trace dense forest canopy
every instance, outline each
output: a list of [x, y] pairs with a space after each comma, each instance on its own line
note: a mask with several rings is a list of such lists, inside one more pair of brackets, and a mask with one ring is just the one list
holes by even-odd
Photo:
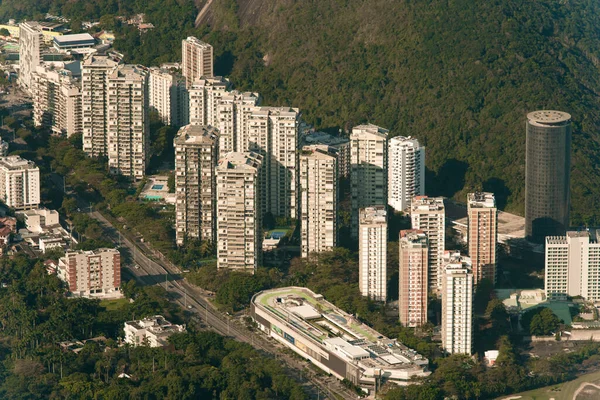
[[112, 16], [143, 12], [157, 28], [141, 36], [135, 27], [116, 26], [118, 37], [115, 46], [126, 54], [128, 61], [149, 65], [180, 59], [180, 39], [192, 33], [215, 45], [216, 73], [229, 76], [237, 88], [261, 92], [266, 104], [293, 105], [301, 109], [306, 120], [318, 128], [348, 131], [353, 125], [367, 121], [389, 128], [394, 135], [414, 135], [427, 146], [428, 194], [452, 196], [463, 201], [466, 192], [479, 188], [496, 192], [500, 206], [510, 211], [523, 213], [524, 181], [525, 116], [529, 111], [546, 108], [565, 110], [573, 115], [572, 224], [600, 224], [598, 187], [600, 183], [598, 130], [600, 126], [598, 63], [600, 29], [596, 21], [600, 5], [591, 0], [521, 2], [516, 0], [469, 1], [349, 0], [299, 2], [290, 0], [225, 0], [213, 3], [203, 23], [194, 29], [194, 20], [198, 9], [192, 0], [169, 0], [127, 1], [3, 0], [0, 5], [0, 19], [31, 17], [47, 11], [79, 20], [101, 17], [108, 26]]

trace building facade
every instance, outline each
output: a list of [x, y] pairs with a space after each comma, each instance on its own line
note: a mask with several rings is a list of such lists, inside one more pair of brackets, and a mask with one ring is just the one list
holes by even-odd
[[460, 253], [453, 253], [447, 252], [445, 259], [445, 269], [443, 274], [442, 317], [442, 348], [450, 354], [466, 354], [470, 355], [472, 353], [473, 319], [473, 298], [474, 292], [473, 279], [473, 275], [471, 271], [471, 262], [469, 258], [460, 255]]
[[137, 66], [131, 65], [121, 65], [107, 76], [107, 86], [108, 90], [107, 101], [107, 143], [109, 172], [115, 174], [121, 174], [134, 180], [138, 180], [144, 177], [149, 157], [149, 129], [147, 72]]
[[418, 230], [400, 230], [399, 249], [399, 318], [402, 325], [408, 327], [415, 327], [427, 324], [428, 302], [428, 240], [425, 232]]
[[381, 301], [385, 302], [387, 298], [387, 214], [385, 206], [377, 206], [364, 208], [360, 210], [359, 221], [359, 288], [362, 295], [377, 301]]
[[180, 127], [188, 124], [189, 115], [189, 97], [184, 78], [161, 68], [153, 67], [149, 69], [148, 86], [149, 108], [157, 112], [163, 124]]
[[217, 192], [217, 261], [218, 268], [224, 268], [244, 272], [254, 273], [261, 260], [262, 238], [262, 220], [259, 191], [261, 187], [260, 179], [261, 179], [262, 156], [256, 153], [250, 152], [241, 153], [235, 152], [226, 155], [220, 159], [216, 168]]
[[388, 130], [370, 124], [368, 125], [361, 125], [353, 128], [350, 138], [351, 144], [351, 192], [352, 214], [352, 237], [358, 237], [359, 211], [362, 208], [381, 205], [387, 205], [388, 151], [387, 144]]
[[32, 74], [37, 66], [39, 66], [42, 60], [42, 45], [44, 42], [42, 30], [38, 23], [34, 21], [29, 21], [19, 24], [19, 85], [31, 93], [32, 89], [31, 82], [32, 78]]
[[398, 136], [389, 140], [388, 151], [388, 204], [397, 211], [403, 211], [410, 208], [412, 198], [415, 196], [421, 196], [425, 194], [425, 147], [420, 145], [417, 139], [409, 137]]
[[40, 203], [40, 173], [39, 169], [34, 162], [23, 159], [19, 156], [0, 157], [0, 197], [7, 206], [19, 210], [33, 209], [38, 207]]
[[443, 273], [443, 256], [445, 248], [445, 209], [442, 196], [436, 198], [425, 196], [415, 196], [411, 203], [411, 223], [412, 229], [422, 230], [427, 235], [429, 246], [429, 271], [428, 275], [429, 289], [435, 293], [439, 293], [442, 285], [441, 277]]
[[178, 245], [183, 245], [186, 239], [192, 239], [215, 242], [216, 238], [216, 180], [215, 169], [217, 161], [219, 138], [219, 132], [216, 128], [193, 125], [186, 125], [180, 129], [174, 140], [175, 154], [175, 182], [176, 204], [176, 240]]
[[337, 156], [333, 150], [329, 151], [315, 146], [305, 146], [302, 150], [300, 157], [301, 224], [301, 255], [305, 258], [311, 254], [326, 251], [331, 251], [337, 244], [337, 213], [338, 187]]
[[584, 231], [580, 232], [570, 231], [564, 236], [552, 236], [546, 237], [545, 245], [545, 289], [547, 297], [553, 300], [565, 300], [569, 297], [580, 296], [589, 301], [600, 301], [600, 231]]
[[188, 84], [189, 100], [189, 123], [195, 125], [208, 125], [218, 127], [218, 106], [221, 99], [226, 96], [230, 88], [230, 83], [226, 78], [220, 77], [207, 77], [195, 80], [192, 84]]
[[248, 141], [248, 121], [253, 112], [260, 102], [260, 97], [257, 93], [245, 92], [242, 93], [234, 90], [223, 95], [216, 104], [216, 124], [221, 134], [219, 147], [222, 154], [226, 154], [233, 151], [238, 152], [248, 151], [250, 148]]
[[58, 277], [67, 283], [70, 291], [73, 295], [85, 297], [101, 294], [105, 295], [117, 293], [121, 285], [121, 265], [120, 252], [116, 249], [103, 248], [91, 251], [84, 251], [82, 250], [66, 252], [64, 257], [59, 258], [58, 273]]
[[181, 333], [186, 331], [185, 325], [181, 325], [173, 324], [160, 315], [148, 317], [141, 320], [133, 321], [128, 321], [124, 323], [124, 333], [125, 335], [124, 342], [133, 346], [139, 346], [144, 345], [150, 347], [160, 347], [168, 345], [168, 338], [175, 333]]
[[496, 269], [497, 265], [497, 248], [498, 222], [497, 218], [498, 212], [494, 194], [486, 192], [476, 192], [467, 194], [467, 205], [468, 223], [467, 236], [469, 255], [472, 261], [473, 271], [475, 286], [483, 279], [488, 279], [494, 284], [496, 283], [497, 273]]
[[545, 236], [553, 236], [564, 235], [569, 226], [571, 149], [571, 116], [565, 112], [547, 110], [534, 112], [527, 114], [526, 135], [525, 206], [525, 233], [528, 239], [543, 244]]
[[182, 41], [182, 74], [186, 81], [188, 88], [197, 80], [203, 77], [210, 77], [214, 76], [213, 69], [213, 47], [209, 44], [190, 36]]

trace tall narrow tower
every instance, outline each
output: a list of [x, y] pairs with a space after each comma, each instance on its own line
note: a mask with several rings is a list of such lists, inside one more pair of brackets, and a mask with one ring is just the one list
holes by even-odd
[[420, 145], [418, 140], [410, 137], [397, 136], [389, 140], [388, 155], [388, 204], [397, 211], [403, 211], [410, 208], [411, 200], [414, 196], [425, 195], [425, 147]]
[[527, 114], [526, 136], [525, 217], [526, 223], [525, 232], [527, 237], [532, 241], [542, 243], [546, 236], [557, 236], [564, 235], [569, 225], [570, 181], [571, 116], [567, 113], [558, 111], [538, 111]]
[[202, 41], [194, 37], [191, 36], [182, 41], [182, 74], [185, 79], [188, 88], [198, 79], [202, 77], [213, 77], [213, 47], [209, 44]]
[[428, 298], [428, 243], [427, 236], [423, 231], [417, 230], [400, 230], [399, 251], [399, 313], [400, 321], [404, 326], [411, 327], [421, 326], [427, 322]]
[[497, 246], [497, 208], [494, 194], [485, 192], [477, 192], [467, 194], [468, 210], [468, 243], [469, 255], [472, 261], [475, 286], [484, 278], [489, 279], [492, 283], [496, 284]]
[[360, 210], [359, 225], [359, 288], [362, 295], [377, 301], [386, 301], [387, 293], [387, 277], [386, 273], [387, 261], [387, 214], [385, 206], [377, 206], [373, 207], [368, 207]]

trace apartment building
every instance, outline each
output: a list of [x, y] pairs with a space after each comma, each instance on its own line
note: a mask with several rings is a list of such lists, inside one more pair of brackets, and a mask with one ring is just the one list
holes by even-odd
[[337, 155], [333, 149], [323, 148], [319, 146], [304, 146], [300, 155], [300, 161], [301, 221], [301, 255], [305, 258], [314, 253], [333, 250], [337, 243], [337, 210], [338, 190]]
[[162, 347], [168, 345], [168, 338], [175, 333], [181, 333], [186, 331], [185, 325], [181, 325], [173, 324], [160, 315], [150, 316], [142, 319], [143, 320], [130, 321], [124, 322], [124, 333], [125, 335], [124, 342], [130, 345], [135, 346]]
[[400, 230], [399, 249], [399, 320], [402, 325], [408, 327], [416, 327], [427, 323], [428, 303], [428, 241], [427, 236], [424, 231], [416, 230]]
[[425, 194], [425, 147], [420, 145], [417, 139], [410, 137], [397, 136], [389, 140], [388, 153], [389, 168], [388, 169], [388, 204], [397, 211], [403, 211], [410, 208], [412, 198], [415, 196], [420, 196]]
[[248, 150], [256, 152], [263, 156], [262, 177], [263, 188], [261, 192], [263, 213], [269, 213], [276, 217], [298, 218], [298, 145], [298, 137], [300, 113], [298, 109], [285, 107], [256, 107], [248, 119]]
[[226, 268], [238, 271], [254, 273], [261, 260], [262, 238], [262, 219], [259, 192], [261, 188], [261, 170], [263, 159], [262, 155], [252, 152], [231, 152], [220, 159], [216, 168], [217, 194], [217, 268]]
[[176, 204], [176, 240], [178, 245], [183, 245], [186, 239], [194, 239], [215, 242], [216, 238], [216, 204], [214, 200], [216, 195], [216, 182], [215, 169], [217, 162], [219, 139], [218, 129], [208, 126], [186, 125], [180, 129], [174, 140], [175, 154], [175, 182]]
[[377, 206], [364, 208], [360, 210], [359, 226], [359, 288], [362, 295], [377, 301], [386, 301], [387, 296], [387, 214], [385, 206]]
[[220, 101], [223, 97], [227, 95], [230, 89], [230, 83], [226, 78], [220, 77], [207, 77], [195, 80], [192, 84], [188, 84], [189, 98], [189, 123], [193, 125], [208, 125], [218, 127], [218, 112], [217, 108]]
[[589, 301], [600, 301], [600, 231], [596, 230], [589, 231], [568, 231], [565, 236], [547, 236], [545, 244], [545, 291], [548, 298], [554, 300], [565, 300], [569, 297], [580, 296]]
[[108, 112], [108, 77], [118, 67], [118, 63], [107, 56], [90, 55], [83, 60], [81, 73], [82, 77], [81, 88], [82, 116], [82, 128], [83, 150], [90, 156], [94, 157], [107, 156], [108, 152], [108, 122], [107, 118]]
[[69, 287], [69, 291], [76, 296], [88, 297], [101, 294], [104, 295], [117, 294], [121, 285], [121, 263], [120, 254], [117, 249], [103, 248], [91, 251], [84, 251], [82, 250], [66, 252], [64, 257], [60, 258], [57, 272], [59, 278], [67, 283]]
[[138, 181], [144, 177], [149, 155], [149, 129], [147, 72], [138, 66], [132, 65], [120, 65], [107, 76], [107, 142], [109, 171], [114, 174], [120, 174]]
[[387, 143], [389, 131], [374, 125], [370, 124], [354, 127], [350, 136], [351, 148], [351, 171], [352, 237], [358, 237], [359, 211], [362, 208], [381, 205], [387, 205], [388, 152]]
[[211, 77], [214, 75], [213, 70], [213, 47], [209, 44], [202, 41], [194, 37], [190, 36], [182, 41], [182, 74], [186, 81], [188, 88], [198, 79], [202, 77]]
[[149, 70], [148, 84], [149, 104], [150, 109], [157, 112], [164, 125], [179, 126], [187, 125], [189, 118], [189, 94], [187, 90], [184, 78], [167, 70], [155, 67], [151, 67]]
[[39, 169], [34, 162], [23, 159], [19, 156], [0, 157], [0, 199], [9, 207], [19, 210], [23, 210], [37, 208], [40, 203], [40, 174]]
[[429, 271], [428, 275], [429, 289], [435, 293], [440, 293], [442, 285], [443, 263], [443, 256], [445, 248], [445, 209], [442, 196], [436, 198], [425, 196], [417, 196], [412, 199], [410, 208], [412, 229], [424, 231], [428, 238], [429, 248]]
[[239, 152], [250, 150], [250, 145], [248, 142], [248, 120], [252, 113], [260, 102], [260, 97], [258, 93], [242, 92], [234, 91], [223, 94], [217, 103], [216, 108], [216, 123], [221, 135], [219, 147], [221, 153], [226, 154], [233, 151]]
[[32, 94], [32, 74], [37, 66], [41, 65], [42, 57], [42, 46], [44, 42], [42, 30], [38, 22], [33, 21], [29, 21], [19, 24], [19, 85]]
[[467, 194], [468, 220], [468, 224], [467, 235], [469, 254], [472, 261], [475, 286], [483, 279], [489, 279], [492, 283], [496, 284], [497, 248], [497, 234], [498, 226], [497, 215], [498, 213], [494, 194], [486, 192], [477, 192]]
[[302, 145], [319, 145], [332, 148], [336, 151], [338, 159], [338, 173], [340, 178], [345, 178], [349, 177], [350, 173], [351, 148], [350, 141], [347, 137], [334, 136], [324, 132], [316, 132], [312, 131], [302, 135], [301, 140]]
[[471, 260], [467, 257], [461, 256], [459, 252], [446, 252], [444, 259], [445, 265], [443, 276], [442, 293], [442, 348], [450, 354], [466, 354], [470, 355], [472, 353], [473, 319], [473, 296], [474, 294], [473, 275], [471, 271]]

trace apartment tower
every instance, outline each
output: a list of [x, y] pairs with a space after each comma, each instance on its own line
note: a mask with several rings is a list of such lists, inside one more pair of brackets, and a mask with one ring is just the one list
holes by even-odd
[[361, 209], [359, 217], [359, 288], [362, 295], [377, 301], [386, 301], [387, 297], [387, 214], [385, 206], [376, 206]]
[[108, 156], [108, 123], [107, 119], [108, 111], [108, 76], [117, 68], [118, 63], [107, 56], [90, 55], [83, 60], [81, 68], [82, 81], [81, 85], [82, 119], [82, 129], [83, 149], [86, 154], [93, 157]]
[[19, 156], [0, 157], [0, 198], [5, 205], [16, 210], [36, 209], [40, 203], [40, 174], [39, 169], [34, 162], [23, 159]]
[[359, 215], [359, 210], [366, 207], [387, 205], [388, 151], [388, 130], [369, 124], [354, 127], [350, 136], [351, 146], [351, 172], [352, 220], [352, 236], [356, 238], [358, 233]]
[[153, 110], [157, 112], [163, 124], [180, 127], [181, 126], [187, 125], [189, 117], [189, 95], [185, 83], [185, 79], [164, 69], [153, 67], [149, 71], [148, 85], [149, 101], [149, 107]]
[[486, 192], [476, 192], [467, 194], [468, 225], [467, 236], [469, 255], [472, 261], [474, 280], [476, 286], [483, 279], [488, 279], [495, 284], [497, 276], [497, 244], [498, 212], [494, 194]]
[[427, 323], [428, 303], [428, 241], [425, 232], [418, 230], [400, 230], [399, 249], [399, 314], [400, 322], [403, 326], [410, 327], [416, 327]]
[[211, 77], [214, 75], [213, 70], [213, 47], [209, 44], [191, 36], [182, 41], [182, 74], [186, 81], [188, 88], [198, 79], [202, 77]]
[[415, 196], [420, 196], [425, 194], [425, 147], [420, 145], [417, 139], [409, 137], [398, 136], [389, 140], [388, 151], [388, 160], [389, 164], [388, 173], [388, 203], [395, 211], [403, 211], [410, 208], [412, 198]]
[[215, 242], [216, 238], [216, 180], [215, 169], [217, 162], [219, 135], [218, 129], [208, 126], [186, 125], [180, 129], [174, 140], [175, 154], [175, 182], [176, 204], [176, 241], [178, 245], [183, 245], [187, 239], [191, 239]]
[[57, 271], [59, 278], [67, 283], [72, 294], [77, 296], [88, 297], [95, 294], [109, 294], [118, 292], [121, 285], [121, 267], [120, 252], [116, 249], [102, 248], [97, 250], [87, 251], [79, 250], [66, 252], [64, 256], [59, 259], [59, 263]]
[[471, 260], [467, 257], [461, 256], [459, 252], [452, 253], [447, 252], [445, 259], [445, 267], [443, 275], [442, 294], [442, 348], [450, 354], [466, 354], [470, 355], [472, 352], [472, 344], [473, 328], [472, 324], [473, 316], [473, 295], [474, 291], [473, 280], [473, 275], [471, 271]]
[[528, 239], [543, 244], [545, 236], [555, 236], [564, 235], [569, 226], [570, 184], [571, 117], [568, 113], [557, 111], [538, 111], [527, 114], [526, 135], [525, 206], [525, 233]]
[[107, 98], [107, 142], [109, 171], [114, 174], [120, 174], [135, 180], [143, 179], [148, 161], [149, 137], [148, 96], [147, 72], [135, 65], [121, 65], [107, 76], [108, 93]]
[[338, 190], [337, 167], [337, 156], [333, 150], [317, 146], [304, 146], [300, 155], [300, 164], [301, 218], [301, 254], [304, 259], [314, 253], [333, 250], [337, 243], [337, 210]]
[[439, 293], [442, 285], [441, 277], [443, 272], [443, 262], [442, 260], [445, 248], [445, 210], [442, 196], [436, 198], [424, 196], [417, 196], [412, 199], [410, 211], [412, 229], [424, 231], [428, 238], [429, 248], [429, 267], [428, 280], [430, 290], [434, 293]]
[[235, 90], [221, 96], [216, 106], [216, 123], [221, 135], [219, 148], [222, 153], [246, 151], [251, 148], [248, 142], [248, 120], [260, 102], [260, 97], [258, 93], [244, 92], [239, 92]]
[[216, 168], [217, 194], [217, 268], [225, 268], [243, 272], [254, 273], [260, 262], [262, 247], [262, 231], [260, 198], [259, 193], [260, 187], [262, 156], [253, 152], [232, 152], [220, 159]]
[[42, 60], [42, 52], [43, 36], [42, 31], [38, 23], [34, 21], [29, 21], [19, 24], [19, 85], [31, 93], [32, 91], [31, 81], [32, 79], [32, 74], [37, 66], [39, 66]]
[[188, 85], [189, 97], [189, 123], [195, 125], [208, 125], [218, 127], [217, 111], [217, 107], [221, 98], [227, 94], [230, 88], [230, 83], [226, 78], [220, 77], [208, 77], [199, 79]]

